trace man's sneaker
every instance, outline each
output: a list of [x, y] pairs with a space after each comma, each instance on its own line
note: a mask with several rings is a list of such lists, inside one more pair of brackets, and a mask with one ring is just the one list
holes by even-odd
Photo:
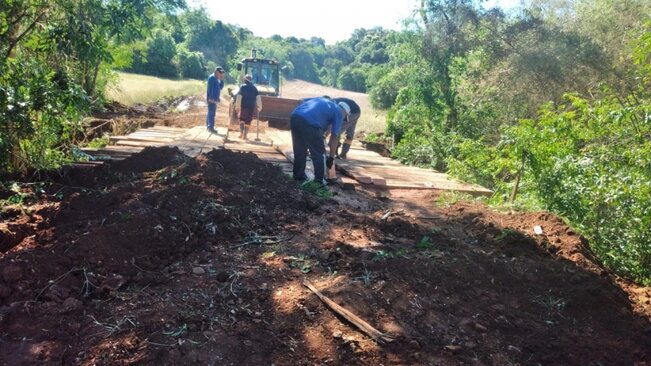
[[213, 128], [208, 128], [207, 130], [208, 132], [213, 134], [217, 134], [217, 131]]

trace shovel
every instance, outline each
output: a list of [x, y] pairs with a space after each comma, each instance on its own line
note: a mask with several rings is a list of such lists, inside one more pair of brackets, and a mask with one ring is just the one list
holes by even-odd
[[261, 141], [259, 137], [259, 111], [256, 111], [257, 118], [256, 125], [256, 137], [254, 141], [258, 142]]

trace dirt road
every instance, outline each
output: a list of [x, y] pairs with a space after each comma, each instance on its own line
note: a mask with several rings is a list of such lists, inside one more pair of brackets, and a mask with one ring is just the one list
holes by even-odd
[[[0, 234], [0, 365], [62, 364], [67, 365], [163, 364], [186, 365], [647, 365], [651, 363], [650, 289], [637, 287], [612, 275], [593, 260], [584, 240], [550, 213], [497, 213], [477, 203], [443, 203], [435, 192], [396, 190], [381, 199], [372, 191], [344, 191], [334, 186], [332, 199], [320, 199], [300, 189], [274, 166], [250, 154], [217, 149], [191, 160], [173, 148], [148, 149], [126, 160], [95, 169], [67, 171], [49, 186], [28, 186], [43, 192], [26, 196], [23, 205], [3, 208]], [[396, 340], [387, 344], [379, 344], [327, 307], [301, 283], [307, 278], [326, 296]], [[146, 117], [164, 125], [191, 123], [201, 116], [200, 109], [182, 114]], [[533, 233], [538, 225], [543, 234]]]

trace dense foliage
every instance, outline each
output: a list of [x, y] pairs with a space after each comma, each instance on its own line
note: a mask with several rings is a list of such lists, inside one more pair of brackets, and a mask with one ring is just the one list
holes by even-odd
[[651, 283], [651, 124], [650, 23], [644, 23], [649, 17], [651, 10], [642, 0], [610, 1], [583, 0], [574, 2], [535, 1], [507, 16], [500, 11], [482, 9], [473, 1], [423, 1], [419, 31], [398, 53], [393, 53], [390, 62], [397, 65], [409, 59], [421, 59], [419, 77], [399, 89], [389, 114], [388, 131], [395, 139], [394, 155], [405, 162], [441, 169], [468, 181], [479, 183], [493, 189], [495, 202], [520, 202], [560, 214], [589, 239], [591, 247], [603, 262], [620, 273], [643, 282]]
[[127, 1], [101, 0], [72, 1], [68, 0], [45, 1], [41, 0], [8, 0], [0, 3], [0, 174], [23, 171], [28, 168], [45, 169], [55, 167], [70, 157], [74, 151], [73, 144], [81, 129], [81, 118], [87, 109], [101, 101], [107, 73], [113, 58], [110, 48], [116, 45], [132, 42], [144, 35], [144, 31], [152, 24], [151, 14], [171, 11], [184, 4], [174, 0], [131, 0]]

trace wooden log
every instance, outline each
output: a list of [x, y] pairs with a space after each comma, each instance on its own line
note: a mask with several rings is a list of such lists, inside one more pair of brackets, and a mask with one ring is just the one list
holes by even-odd
[[115, 145], [122, 145], [129, 146], [142, 147], [153, 146], [155, 147], [166, 146], [166, 144], [161, 142], [157, 142], [137, 141], [124, 140], [120, 140], [115, 143]]
[[384, 178], [377, 176], [373, 176], [371, 177], [372, 181], [372, 184], [376, 186], [380, 186], [383, 187], [387, 186], [386, 178], [385, 180]]
[[360, 183], [354, 179], [350, 178], [346, 176], [339, 177], [342, 187], [343, 190], [352, 191], [356, 190], [356, 186]]
[[334, 302], [315, 288], [309, 280], [305, 279], [303, 285], [305, 286], [313, 292], [331, 309], [350, 322], [377, 342], [382, 344], [394, 341], [394, 338], [386, 334], [381, 332], [373, 327], [365, 321], [357, 316], [353, 313]]

